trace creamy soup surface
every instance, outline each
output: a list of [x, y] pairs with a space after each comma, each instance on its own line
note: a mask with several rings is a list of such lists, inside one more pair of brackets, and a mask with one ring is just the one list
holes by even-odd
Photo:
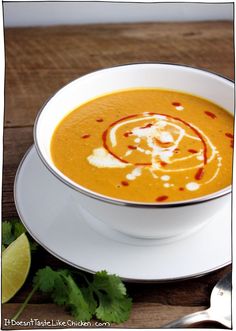
[[133, 89], [116, 92], [99, 97], [80, 106], [68, 114], [59, 124], [55, 130], [51, 143], [51, 156], [56, 167], [65, 175], [75, 182], [95, 192], [114, 198], [138, 202], [162, 203], [190, 199], [203, 196], [220, 190], [231, 184], [232, 168], [233, 134], [233, 116], [222, 108], [204, 99], [191, 95], [175, 91], [155, 89]]

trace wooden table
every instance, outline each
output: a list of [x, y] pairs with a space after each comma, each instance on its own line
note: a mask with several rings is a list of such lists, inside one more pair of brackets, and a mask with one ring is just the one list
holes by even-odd
[[[5, 30], [6, 66], [5, 107], [4, 156], [3, 187], [3, 220], [10, 220], [18, 217], [13, 200], [13, 183], [16, 170], [21, 159], [28, 148], [33, 142], [32, 129], [36, 114], [46, 99], [63, 85], [77, 77], [97, 69], [124, 63], [148, 61], [171, 62], [190, 65], [217, 72], [233, 80], [234, 72], [233, 33], [233, 26], [231, 22], [201, 22], [199, 23], [158, 23], [67, 26], [32, 28], [9, 28]], [[199, 278], [166, 284], [127, 284], [128, 291], [133, 300], [133, 307], [130, 319], [118, 327], [133, 328], [157, 328], [168, 322], [183, 315], [197, 311], [208, 306], [210, 292], [217, 280], [230, 270], [229, 266]], [[11, 301], [3, 306], [2, 319], [12, 316], [30, 290], [32, 276], [37, 268], [49, 265], [54, 268], [65, 266], [63, 262], [56, 259], [41, 247], [34, 256], [30, 274], [24, 286]], [[48, 297], [36, 293], [20, 319], [27, 320], [34, 318], [52, 320], [67, 320], [71, 318], [63, 309], [51, 303]], [[3, 323], [1, 328], [6, 328]], [[204, 325], [210, 327], [215, 325]]]

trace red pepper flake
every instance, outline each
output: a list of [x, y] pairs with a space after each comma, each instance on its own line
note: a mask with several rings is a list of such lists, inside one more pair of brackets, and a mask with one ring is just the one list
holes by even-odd
[[124, 135], [126, 137], [130, 137], [128, 136], [134, 134], [130, 131], [131, 132], [125, 132]]
[[194, 149], [188, 149], [188, 153], [189, 152], [194, 154], [199, 152], [198, 151]]
[[90, 137], [90, 135], [88, 134], [86, 134], [81, 137], [81, 138], [85, 139]]
[[203, 176], [204, 172], [204, 168], [199, 168], [195, 176], [196, 181], [197, 180], [200, 180]]
[[155, 199], [157, 202], [162, 202], [168, 199], [168, 196], [162, 195], [164, 196], [160, 196]]
[[128, 186], [130, 184], [126, 181], [121, 181], [121, 184], [124, 186]]
[[175, 148], [174, 151], [174, 153], [178, 153], [179, 152], [179, 148]]
[[167, 163], [163, 161], [162, 161], [161, 160], [160, 165], [163, 167], [167, 165]]
[[148, 124], [142, 127], [140, 127], [140, 129], [144, 129], [152, 127], [154, 125], [152, 123], [148, 123]]
[[233, 138], [230, 142], [230, 147], [233, 148], [234, 146], [234, 142]]
[[233, 139], [235, 137], [230, 133], [225, 133], [225, 137], [226, 136], [229, 138]]
[[128, 149], [134, 150], [138, 148], [136, 146], [128, 145], [128, 147], [127, 145]]
[[103, 122], [103, 119], [101, 118], [95, 120], [98, 122]]
[[215, 119], [217, 117], [214, 113], [207, 111], [205, 111], [205, 114], [213, 119]]
[[181, 187], [180, 186], [179, 191], [184, 191], [184, 189], [185, 188]]
[[172, 105], [176, 107], [182, 106], [181, 105], [181, 103], [177, 102], [172, 102]]

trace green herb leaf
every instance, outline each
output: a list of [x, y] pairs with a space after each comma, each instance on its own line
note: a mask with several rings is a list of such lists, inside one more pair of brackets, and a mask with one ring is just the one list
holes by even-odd
[[[21, 221], [17, 219], [14, 219], [10, 221], [12, 222], [6, 221], [5, 220], [2, 224], [2, 242], [3, 246], [2, 248], [3, 250], [21, 235], [21, 234], [26, 232], [26, 230], [24, 226], [21, 222]], [[38, 245], [35, 241], [30, 238], [29, 237], [30, 247], [32, 252], [36, 250], [38, 246]]]
[[77, 320], [87, 321], [91, 320], [92, 316], [89, 305], [86, 301], [81, 291], [71, 276], [67, 276], [68, 294], [68, 304], [71, 310], [72, 314], [75, 318]]
[[99, 296], [99, 305], [97, 309], [96, 310], [96, 317], [101, 320], [104, 321], [110, 322], [121, 323], [129, 319], [132, 305], [132, 301], [131, 299], [127, 297], [121, 298], [117, 298], [113, 297], [108, 294], [103, 294], [100, 292], [98, 296]]
[[26, 230], [22, 223], [18, 221], [14, 221], [16, 222], [13, 222], [13, 234], [14, 238], [16, 238], [20, 236], [21, 234], [26, 232]]
[[93, 291], [90, 286], [85, 288], [86, 287], [81, 288], [81, 291], [83, 295], [87, 302], [91, 315], [94, 315], [96, 311], [97, 306], [97, 302], [94, 297]]
[[45, 293], [48, 293], [53, 291], [55, 283], [56, 278], [60, 278], [60, 274], [54, 271], [49, 267], [44, 267], [46, 268], [40, 269], [38, 270], [33, 280], [34, 285], [38, 284], [40, 290]]
[[35, 252], [38, 248], [38, 244], [34, 241], [33, 240], [31, 241], [30, 239], [30, 246], [31, 252]]
[[102, 272], [98, 272], [94, 275], [93, 288], [94, 286], [97, 290], [101, 290], [106, 292], [110, 294], [111, 297], [122, 298], [125, 294], [126, 296], [126, 290], [125, 285], [124, 285], [119, 277], [115, 275], [110, 275], [105, 271], [100, 271]]
[[63, 305], [68, 308], [75, 319], [78, 320], [89, 321], [94, 315], [98, 318], [103, 321], [119, 323], [126, 321], [130, 314], [132, 303], [131, 299], [126, 295], [126, 288], [118, 276], [114, 275], [110, 275], [105, 271], [97, 272], [93, 277], [91, 282], [85, 277], [87, 286], [79, 286], [73, 276], [73, 272], [66, 269], [55, 271], [49, 267], [38, 270], [33, 280], [34, 286], [38, 286], [41, 291], [49, 294], [55, 303], [59, 305]]
[[12, 231], [12, 224], [10, 222], [6, 221], [5, 220], [2, 224], [2, 244], [5, 246], [9, 245], [10, 243], [14, 241], [15, 238], [14, 237]]
[[74, 317], [78, 320], [87, 321], [91, 319], [92, 315], [90, 311], [90, 306], [87, 302], [82, 293], [80, 289], [73, 279], [69, 270], [63, 270], [55, 271], [49, 267], [44, 268], [39, 270], [36, 274], [33, 281], [34, 285], [38, 284], [39, 289], [43, 292], [50, 294], [54, 302], [59, 305], [65, 305], [71, 312]]
[[61, 305], [65, 305], [67, 304], [68, 296], [68, 290], [66, 278], [68, 274], [68, 271], [64, 270], [60, 270], [58, 273], [58, 276], [60, 277], [55, 277], [54, 284], [53, 292], [51, 294], [53, 300], [56, 304]]
[[119, 323], [126, 321], [129, 317], [131, 309], [132, 304], [132, 300], [126, 295], [126, 289], [124, 285], [119, 277], [115, 275], [109, 275], [106, 271], [102, 271], [94, 274], [94, 280], [92, 284], [93, 287], [99, 300], [99, 305], [96, 310], [96, 317], [104, 321]]

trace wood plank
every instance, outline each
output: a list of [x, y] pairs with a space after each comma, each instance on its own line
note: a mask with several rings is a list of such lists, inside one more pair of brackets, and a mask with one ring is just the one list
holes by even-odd
[[171, 62], [199, 67], [217, 72], [232, 79], [234, 74], [233, 27], [231, 22], [194, 22], [189, 23], [149, 23], [127, 24], [107, 24], [55, 27], [29, 28], [5, 28], [6, 65], [5, 114], [5, 126], [25, 126], [32, 125], [37, 113], [47, 99], [57, 90], [65, 84], [74, 79], [91, 71], [110, 66], [126, 63], [153, 61], [162, 62]]
[[[181, 316], [206, 308], [204, 307], [193, 307], [171, 306], [167, 306], [153, 303], [152, 305], [139, 303], [134, 305], [128, 322], [118, 325], [112, 324], [111, 327], [142, 328], [157, 328], [170, 321], [170, 320], [180, 318]], [[55, 327], [58, 321], [64, 321], [71, 325], [72, 321], [73, 320], [69, 314], [62, 309], [64, 308], [51, 304], [29, 304], [17, 322], [30, 322], [33, 318], [33, 323], [37, 324], [35, 320], [43, 322], [47, 315], [47, 321], [50, 321]], [[4, 317], [2, 321], [2, 329], [8, 329], [7, 324], [9, 319], [16, 313], [20, 306], [19, 304], [5, 304], [2, 313]], [[37, 328], [37, 325], [31, 325], [28, 327], [22, 327], [22, 329]], [[91, 327], [95, 326], [95, 321], [91, 321]]]
[[2, 218], [5, 219], [14, 217], [18, 217], [15, 206], [13, 194], [14, 182], [16, 172], [21, 160], [28, 149], [33, 143], [32, 125], [31, 127], [15, 128], [5, 128], [4, 131], [3, 156], [3, 169], [2, 192]]
[[[19, 304], [7, 304], [3, 306], [2, 313], [4, 317], [2, 320], [2, 329], [25, 329], [38, 329], [45, 328], [45, 323], [48, 322], [47, 329], [54, 328], [64, 328], [68, 327], [72, 328], [91, 327], [95, 328], [99, 326], [101, 327], [124, 328], [160, 328], [164, 325], [172, 321], [188, 314], [196, 312], [207, 308], [204, 306], [195, 307], [169, 306], [153, 303], [152, 305], [144, 303], [145, 304], [134, 304], [129, 320], [127, 322], [119, 324], [110, 324], [105, 323], [102, 325], [96, 323], [103, 323], [93, 320], [84, 324], [80, 321], [76, 321], [61, 307], [51, 304], [29, 304], [26, 309], [17, 321], [18, 325], [15, 325], [16, 321], [11, 321], [12, 316], [17, 312], [20, 306]], [[218, 328], [222, 329], [222, 326], [216, 323], [201, 323], [197, 327]], [[13, 323], [12, 327], [9, 323]]]

